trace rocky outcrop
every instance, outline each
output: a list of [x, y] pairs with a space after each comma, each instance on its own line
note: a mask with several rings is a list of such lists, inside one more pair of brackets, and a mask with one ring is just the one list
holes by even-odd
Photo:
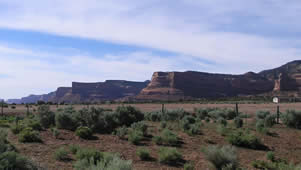
[[189, 71], [187, 72], [155, 72], [152, 77], [152, 81], [138, 82], [134, 82], [122, 80], [109, 80], [104, 82], [94, 83], [87, 83], [73, 82], [71, 87], [64, 87], [58, 88], [56, 92], [51, 93], [44, 95], [32, 95], [21, 99], [20, 102], [25, 103], [34, 103], [39, 100], [57, 102], [77, 103], [88, 102], [95, 102], [111, 100], [116, 100], [120, 101], [129, 100], [181, 100], [205, 98], [233, 97], [236, 96], [251, 96], [255, 95], [262, 96], [289, 96], [298, 97], [301, 93], [301, 60], [293, 61], [275, 69], [267, 70], [258, 73], [250, 72], [241, 75], [215, 74], [210, 73]]
[[268, 70], [263, 71], [259, 73], [261, 75], [266, 78], [270, 80], [274, 80], [275, 82], [274, 91], [296, 91], [296, 92], [301, 90], [301, 60], [296, 60], [298, 61], [293, 61], [286, 64], [280, 67], [274, 69]]
[[274, 87], [274, 82], [267, 79], [255, 73], [250, 72], [243, 75], [212, 74], [208, 73], [187, 71], [189, 72], [157, 72], [153, 74], [152, 80], [150, 84], [144, 89], [141, 92], [137, 97], [137, 99], [142, 100], [172, 100], [198, 98], [207, 98], [224, 97], [228, 97], [242, 95], [250, 95], [263, 93], [268, 91], [272, 91]]
[[85, 83], [73, 82], [72, 85], [72, 94], [76, 96], [79, 96], [79, 100], [80, 102], [91, 101], [98, 101], [115, 100], [126, 97], [130, 97], [135, 96], [144, 88], [148, 85], [149, 81], [141, 82], [136, 82], [120, 80], [108, 80], [104, 82], [94, 83]]
[[96, 83], [89, 83], [73, 82], [71, 87], [60, 87], [54, 92], [44, 95], [32, 95], [19, 99], [10, 100], [17, 104], [22, 103], [35, 103], [39, 101], [58, 103], [71, 103], [94, 102], [98, 102], [112, 100], [118, 100], [127, 97], [132, 97], [137, 95], [142, 89], [146, 87], [149, 81], [141, 82], [136, 82], [120, 80], [108, 80], [108, 81]]
[[186, 72], [157, 72], [153, 74], [152, 80], [148, 86], [141, 91], [137, 98], [139, 100], [174, 100], [185, 99], [212, 98], [255, 95], [262, 94], [276, 95], [277, 94], [286, 94], [290, 95], [295, 94], [294, 97], [301, 92], [301, 60], [288, 63], [278, 68], [263, 71], [259, 73], [249, 72], [245, 74], [241, 75], [215, 74], [200, 72], [194, 72], [190, 71]]

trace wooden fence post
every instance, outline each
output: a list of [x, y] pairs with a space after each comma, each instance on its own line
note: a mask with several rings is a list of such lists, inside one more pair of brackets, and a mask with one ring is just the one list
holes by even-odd
[[277, 109], [277, 124], [279, 124], [280, 110], [280, 106], [278, 104]]
[[4, 101], [2, 101], [1, 104], [1, 114], [3, 118], [4, 115]]
[[238, 116], [239, 115], [238, 104], [237, 102], [236, 104], [236, 116]]

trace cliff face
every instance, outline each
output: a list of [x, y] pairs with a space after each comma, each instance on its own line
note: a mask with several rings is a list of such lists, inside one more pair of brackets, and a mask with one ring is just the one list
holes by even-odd
[[275, 69], [263, 71], [259, 73], [249, 72], [245, 74], [241, 75], [215, 74], [199, 72], [158, 72], [154, 73], [150, 84], [145, 88], [141, 92], [137, 97], [138, 100], [173, 100], [197, 98], [208, 98], [229, 97], [238, 96], [255, 95], [267, 93], [270, 95], [276, 94], [276, 92], [281, 92], [281, 94], [285, 94], [300, 93], [301, 91], [301, 61], [293, 61]]
[[120, 80], [108, 80], [108, 81], [97, 83], [85, 83], [73, 82], [72, 85], [72, 95], [79, 96], [79, 100], [82, 102], [87, 101], [97, 101], [114, 100], [126, 97], [136, 96], [142, 89], [146, 87], [149, 82], [150, 81], [140, 82], [136, 82]]
[[270, 80], [274, 80], [275, 82], [275, 86], [274, 90], [277, 91], [301, 91], [301, 60], [296, 60], [298, 61], [293, 61], [286, 64], [280, 67], [274, 69], [268, 70], [263, 71], [259, 73], [261, 75], [266, 78]]
[[73, 82], [71, 87], [60, 87], [54, 92], [48, 94], [42, 95], [31, 95], [27, 97], [24, 97], [20, 99], [10, 99], [11, 103], [18, 103], [16, 104], [25, 103], [35, 103], [38, 101], [50, 102], [59, 103], [65, 102], [66, 103], [70, 103], [93, 102], [97, 102], [111, 100], [115, 100], [127, 97], [132, 97], [137, 95], [142, 89], [146, 87], [149, 81], [141, 82], [136, 82], [120, 80], [108, 80], [108, 81], [96, 83], [87, 83]]
[[[287, 96], [293, 96], [297, 97], [301, 96], [301, 60], [297, 61], [294, 61], [277, 68], [263, 71], [259, 73], [250, 72], [241, 75], [215, 74], [200, 72], [195, 72], [191, 71], [185, 72], [155, 72], [152, 77], [152, 81], [139, 82], [135, 82], [120, 80], [109, 80], [104, 82], [94, 83], [85, 83], [73, 82], [71, 87], [64, 87], [58, 88], [56, 92], [51, 93], [44, 95], [33, 95], [20, 99], [20, 103], [34, 103], [39, 100], [57, 102], [71, 102], [75, 103], [86, 102], [96, 102], [110, 100], [172, 100], [206, 98], [231, 97], [235, 96], [256, 95], [265, 95], [272, 96], [276, 95]], [[16, 102], [18, 100], [11, 100]]]
[[262, 93], [273, 90], [274, 86], [274, 82], [267, 79], [257, 74], [253, 73], [249, 73], [242, 75], [213, 74], [200, 72], [193, 72], [157, 72], [153, 74], [152, 80], [150, 84], [144, 89], [140, 93], [137, 98], [143, 100], [143, 99], [150, 100], [155, 100], [159, 99], [166, 100], [173, 100], [193, 98], [201, 98], [224, 97], [228, 97], [240, 95], [249, 95]]

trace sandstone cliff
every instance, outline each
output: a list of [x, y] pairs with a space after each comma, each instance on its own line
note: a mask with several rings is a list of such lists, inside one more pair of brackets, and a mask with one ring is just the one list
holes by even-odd
[[126, 97], [136, 96], [140, 91], [148, 85], [149, 81], [141, 82], [136, 82], [120, 80], [108, 80], [104, 82], [94, 83], [85, 83], [73, 82], [72, 85], [72, 95], [78, 97], [78, 101], [83, 102], [93, 102], [111, 100], [115, 100], [120, 99]]
[[277, 92], [281, 91], [284, 95], [286, 91], [298, 93], [301, 91], [301, 61], [293, 61], [275, 69], [263, 71], [259, 73], [250, 72], [240, 75], [215, 74], [200, 72], [194, 72], [190, 71], [186, 72], [155, 72], [152, 77], [152, 80], [148, 86], [142, 90], [136, 98], [138, 100], [172, 100], [187, 99], [208, 98], [229, 97], [238, 96], [255, 95], [267, 93], [271, 95]]

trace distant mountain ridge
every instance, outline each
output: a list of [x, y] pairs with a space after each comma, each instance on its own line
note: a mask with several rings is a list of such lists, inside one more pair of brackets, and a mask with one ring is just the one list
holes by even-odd
[[10, 103], [35, 103], [40, 100], [42, 101], [59, 103], [64, 102], [71, 103], [94, 102], [113, 100], [120, 100], [118, 101], [131, 100], [138, 101], [185, 100], [204, 98], [211, 98], [228, 97], [241, 96], [264, 95], [273, 96], [277, 95], [290, 96], [297, 96], [301, 97], [301, 60], [297, 60], [288, 63], [277, 68], [262, 71], [258, 73], [250, 72], [241, 75], [221, 74], [217, 74], [202, 72], [191, 71], [183, 72], [155, 72], [152, 77], [151, 81], [139, 82], [135, 82], [123, 80], [108, 80], [104, 82], [94, 83], [89, 83], [73, 82], [71, 87], [60, 87], [54, 92], [42, 95], [32, 95], [19, 99], [12, 99], [7, 101]]
[[31, 95], [27, 97], [24, 97], [20, 99], [10, 99], [6, 102], [10, 103], [14, 103], [18, 104], [25, 103], [35, 103], [39, 101], [58, 103], [73, 103], [92, 102], [96, 102], [121, 99], [125, 97], [132, 97], [137, 95], [142, 89], [146, 87], [149, 82], [150, 81], [138, 82], [122, 80], [108, 80], [104, 82], [90, 83], [72, 82], [72, 87], [60, 87], [54, 92], [48, 94], [38, 95]]

